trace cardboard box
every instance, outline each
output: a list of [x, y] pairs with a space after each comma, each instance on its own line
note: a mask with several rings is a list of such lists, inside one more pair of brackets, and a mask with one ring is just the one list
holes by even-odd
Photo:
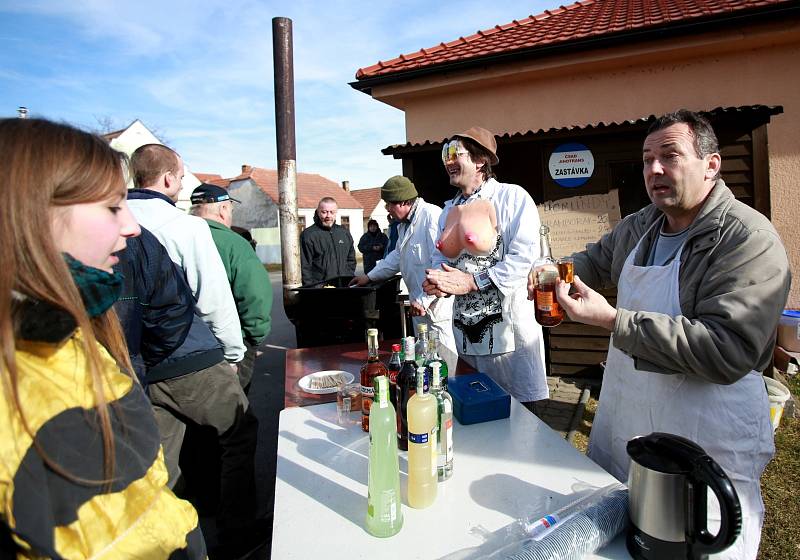
[[455, 417], [463, 425], [471, 424], [505, 418], [509, 418], [511, 397], [487, 375], [483, 373], [456, 375], [450, 379], [448, 385], [448, 391], [453, 399]]

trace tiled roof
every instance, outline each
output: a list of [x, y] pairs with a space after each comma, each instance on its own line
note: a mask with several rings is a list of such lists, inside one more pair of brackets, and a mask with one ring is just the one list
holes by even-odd
[[[318, 174], [303, 173], [297, 172], [297, 208], [316, 208], [320, 199], [327, 196], [333, 197], [340, 208], [363, 208], [360, 203], [337, 183]], [[250, 179], [258, 185], [261, 190], [277, 204], [279, 199], [277, 170], [254, 167], [244, 165], [242, 174], [227, 180], [229, 184], [238, 181]]]
[[[653, 29], [664, 29], [704, 19], [717, 20], [724, 15], [741, 15], [736, 12], [753, 11], [782, 4], [791, 5], [797, 0], [583, 0], [503, 25], [499, 25], [456, 40], [438, 45], [359, 69], [356, 74], [357, 81], [407, 72], [440, 65], [446, 65], [541, 48], [567, 45], [588, 39], [609, 38], [616, 35]], [[358, 89], [358, 82], [351, 84]]]
[[365, 217], [372, 214], [372, 213], [378, 205], [382, 203], [381, 196], [381, 187], [374, 187], [376, 188], [371, 188], [355, 190], [351, 190], [350, 193], [361, 205], [364, 209], [365, 213]]
[[207, 183], [212, 184], [226, 188], [229, 186], [231, 180], [222, 178], [222, 176], [218, 174], [203, 173], [195, 172], [194, 175], [203, 183]]
[[[645, 127], [656, 120], [657, 116], [652, 114], [637, 118], [619, 121], [600, 122], [559, 128], [529, 130], [525, 132], [507, 133], [494, 136], [499, 140], [507, 140], [523, 138], [530, 139], [545, 137], [551, 138], [556, 135], [562, 134], [566, 135], [581, 131], [596, 131], [600, 132], [611, 131], [630, 126], [637, 126]], [[740, 119], [749, 119], [761, 122], [769, 122], [771, 116], [783, 114], [783, 106], [749, 105], [751, 106], [727, 107], [719, 107], [706, 111], [698, 111], [713, 122], [716, 118], [725, 117]], [[388, 155], [420, 151], [439, 150], [441, 145], [450, 138], [443, 138], [439, 140], [431, 139], [422, 142], [391, 145], [381, 150], [383, 154]]]

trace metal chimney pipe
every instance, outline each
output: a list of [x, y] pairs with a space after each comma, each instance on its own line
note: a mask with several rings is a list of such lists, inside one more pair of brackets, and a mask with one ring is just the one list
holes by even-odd
[[297, 205], [296, 153], [293, 60], [292, 20], [285, 17], [276, 17], [272, 19], [276, 136], [278, 168], [279, 212], [282, 260], [284, 307], [288, 317], [292, 317], [291, 311], [296, 304], [297, 293], [290, 290], [301, 286], [301, 277]]

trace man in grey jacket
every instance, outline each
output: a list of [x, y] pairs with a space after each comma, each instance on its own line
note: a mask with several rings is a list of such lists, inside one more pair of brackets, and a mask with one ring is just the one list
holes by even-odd
[[[739, 495], [743, 518], [742, 534], [720, 558], [756, 559], [763, 516], [759, 479], [774, 450], [767, 395], [761, 374], [771, 361], [776, 329], [791, 283], [787, 256], [778, 234], [765, 216], [737, 200], [719, 176], [721, 161], [717, 139], [707, 119], [689, 111], [681, 110], [661, 117], [651, 126], [643, 145], [644, 181], [652, 204], [624, 219], [606, 236], [583, 252], [575, 254], [575, 278], [572, 295], [564, 282], [558, 283], [558, 299], [573, 320], [608, 329], [612, 334], [599, 405], [591, 433], [588, 455], [623, 482], [628, 474], [627, 440], [656, 431], [677, 434], [698, 443], [726, 471]], [[588, 286], [607, 287], [616, 285], [619, 290], [616, 308]], [[709, 504], [709, 516], [719, 518], [719, 509]]]

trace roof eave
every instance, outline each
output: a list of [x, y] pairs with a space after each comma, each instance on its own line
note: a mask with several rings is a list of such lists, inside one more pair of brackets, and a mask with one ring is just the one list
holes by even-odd
[[510, 63], [553, 54], [563, 54], [591, 49], [599, 46], [610, 47], [622, 44], [630, 44], [631, 39], [643, 41], [695, 34], [700, 27], [703, 32], [721, 29], [744, 22], [749, 25], [787, 17], [800, 15], [800, 4], [794, 3], [773, 5], [751, 10], [741, 10], [721, 17], [717, 14], [681, 23], [642, 29], [632, 30], [549, 45], [539, 46], [448, 63], [435, 64], [418, 69], [396, 72], [355, 81], [348, 83], [351, 87], [371, 96], [373, 87], [417, 79], [431, 75], [454, 71], [466, 70], [498, 63]]

